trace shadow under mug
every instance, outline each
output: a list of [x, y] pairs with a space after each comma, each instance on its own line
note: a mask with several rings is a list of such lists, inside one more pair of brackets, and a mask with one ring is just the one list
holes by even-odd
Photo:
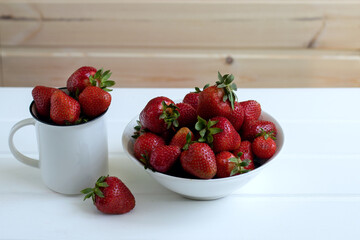
[[[38, 118], [36, 113], [34, 101], [30, 106], [30, 112], [33, 118], [24, 119], [13, 126], [10, 132], [8, 141], [11, 152], [17, 160], [25, 164], [33, 167], [40, 168], [42, 179], [47, 187], [56, 192], [64, 194], [79, 194], [82, 189], [93, 186], [99, 177], [108, 174], [108, 154], [107, 131], [106, 125], [104, 117], [106, 112], [96, 118], [84, 123], [76, 125], [62, 126], [57, 125], [46, 122]], [[17, 130], [27, 125], [31, 125], [35, 126], [39, 155], [39, 159], [34, 159], [26, 156], [19, 152], [14, 144], [13, 138]]]

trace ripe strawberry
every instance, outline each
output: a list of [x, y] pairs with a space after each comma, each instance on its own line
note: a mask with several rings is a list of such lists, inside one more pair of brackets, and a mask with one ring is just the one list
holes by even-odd
[[224, 151], [217, 154], [216, 155], [217, 172], [216, 175], [219, 178], [229, 177], [231, 176], [240, 174], [245, 173], [249, 171], [247, 168], [249, 163], [249, 160], [245, 159], [245, 160], [240, 159], [240, 157], [236, 157], [235, 155], [230, 152], [226, 151]]
[[239, 131], [241, 128], [243, 124], [244, 120], [244, 109], [240, 104], [239, 102], [234, 102], [234, 109], [228, 116], [224, 116], [228, 118], [228, 119], [232, 124], [236, 131]]
[[194, 135], [189, 128], [186, 127], [180, 128], [172, 138], [170, 142], [170, 145], [174, 145], [180, 147], [181, 149], [185, 146], [188, 141], [188, 140], [187, 137], [190, 132], [190, 139], [189, 141], [193, 141], [195, 140], [195, 136]]
[[80, 103], [62, 91], [61, 90], [57, 90], [51, 95], [50, 104], [50, 117], [53, 122], [59, 125], [75, 124], [79, 119], [80, 113]]
[[255, 168], [254, 163], [254, 156], [251, 149], [251, 142], [247, 141], [242, 141], [239, 148], [238, 148], [231, 152], [236, 156], [238, 156], [240, 152], [240, 159], [243, 160], [248, 159], [249, 161], [249, 162], [248, 166], [244, 167], [244, 169], [251, 170], [252, 170]]
[[161, 134], [167, 131], [173, 125], [178, 128], [178, 123], [177, 119], [179, 116], [178, 108], [177, 108], [172, 100], [166, 97], [157, 97], [150, 100], [145, 107], [141, 112], [139, 118], [141, 125], [146, 128], [152, 132], [157, 134]]
[[112, 86], [116, 83], [114, 81], [108, 80], [110, 78], [111, 74], [110, 70], [103, 72], [103, 69], [97, 70], [95, 68], [87, 66], [85, 66], [78, 69], [71, 75], [67, 81], [67, 88], [70, 93], [76, 96], [82, 92], [86, 87], [91, 86], [98, 86], [106, 91], [110, 91], [110, 90], [106, 88]]
[[218, 153], [224, 151], [230, 151], [234, 150], [239, 147], [241, 142], [241, 138], [238, 132], [234, 128], [228, 119], [224, 117], [217, 117], [211, 118], [208, 122], [200, 117], [198, 117], [198, 121], [195, 126], [195, 130], [199, 131], [200, 137], [198, 141], [201, 142], [207, 142], [212, 148], [215, 153]]
[[240, 102], [240, 104], [244, 109], [244, 121], [246, 122], [252, 120], [258, 120], [261, 114], [261, 106], [257, 101], [253, 100], [250, 100], [246, 101]]
[[175, 163], [179, 158], [181, 153], [181, 149], [177, 146], [173, 145], [163, 145], [165, 146], [160, 146], [154, 149], [152, 153], [151, 154], [149, 162], [151, 167], [155, 170], [159, 172], [166, 173]]
[[195, 109], [190, 105], [186, 103], [178, 103], [174, 106], [178, 107], [178, 110], [180, 115], [177, 119], [178, 123], [179, 123], [179, 127], [188, 127], [193, 128], [195, 124], [197, 121], [197, 113]]
[[81, 191], [85, 195], [84, 200], [91, 197], [95, 206], [96, 206], [98, 210], [106, 214], [123, 214], [128, 212], [132, 210], [135, 206], [135, 199], [133, 195], [126, 185], [118, 178], [113, 176], [101, 176], [97, 181], [94, 188], [87, 188]]
[[164, 139], [157, 135], [150, 132], [146, 132], [140, 136], [135, 140], [134, 147], [134, 157], [146, 164], [148, 162], [143, 162], [145, 161], [151, 157], [151, 154], [154, 149], [160, 146], [166, 145]]
[[275, 125], [273, 122], [264, 120], [251, 120], [244, 123], [240, 132], [242, 138], [245, 140], [253, 141], [255, 139], [256, 135], [260, 133], [262, 128], [265, 132], [273, 132], [274, 137], [276, 137], [277, 133], [277, 130]]
[[94, 86], [88, 86], [80, 93], [79, 98], [79, 104], [80, 102], [82, 112], [87, 116], [91, 118], [98, 116], [103, 113], [107, 110], [111, 103], [111, 95], [106, 91], [98, 87]]
[[184, 170], [192, 175], [202, 179], [209, 179], [213, 178], [216, 174], [217, 169], [215, 155], [213, 151], [208, 144], [204, 143], [194, 143], [189, 145], [188, 149], [182, 152], [180, 157], [180, 161], [182, 166]]
[[50, 87], [41, 86], [37, 86], [33, 88], [32, 93], [32, 97], [33, 97], [37, 113], [39, 118], [49, 119], [50, 117], [50, 103], [51, 95], [58, 89]]
[[83, 66], [78, 69], [68, 78], [67, 83], [67, 88], [70, 93], [76, 93], [76, 91], [81, 92], [88, 86], [92, 86], [91, 85], [89, 77], [94, 76], [97, 71], [97, 69], [93, 67], [89, 66]]
[[262, 130], [260, 134], [255, 138], [251, 145], [252, 150], [255, 156], [261, 159], [268, 159], [272, 157], [275, 153], [276, 149], [276, 143], [274, 140], [276, 139], [273, 135], [272, 133], [268, 133], [263, 130]]
[[[199, 96], [201, 91], [198, 87], [195, 87], [195, 92], [191, 92], [185, 95], [184, 100], [183, 98], [183, 103], [185, 103], [189, 104], [197, 111], [198, 105]], [[205, 88], [209, 87], [209, 84], [206, 84], [203, 89], [207, 89]]]

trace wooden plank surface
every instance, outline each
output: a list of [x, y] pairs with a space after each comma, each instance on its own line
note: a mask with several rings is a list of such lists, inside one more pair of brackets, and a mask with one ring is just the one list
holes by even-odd
[[185, 3], [175, 2], [164, 2], [124, 3], [112, 2], [84, 4], [85, 1], [75, 2], [65, 2], [36, 1], [29, 3], [17, 3], [7, 2], [0, 4], [2, 32], [1, 39], [2, 44], [6, 46], [71, 46], [148, 47], [241, 48], [310, 48], [333, 49], [360, 49], [360, 2], [354, 2], [339, 4], [328, 2], [318, 2], [314, 3], [285, 1], [256, 3], [248, 2], [214, 3], [193, 1]]
[[74, 70], [83, 65], [91, 65], [99, 68], [102, 67], [113, 70], [113, 79], [117, 81], [116, 87], [186, 87], [203, 86], [207, 83], [215, 81], [218, 70], [223, 73], [233, 73], [239, 86], [244, 87], [350, 87], [360, 87], [360, 56], [355, 52], [347, 51], [295, 50], [193, 50], [143, 49], [79, 49], [72, 49], [60, 50], [56, 48], [3, 48], [4, 85], [9, 86], [31, 86], [45, 84], [56, 86], [64, 86], [67, 79]]

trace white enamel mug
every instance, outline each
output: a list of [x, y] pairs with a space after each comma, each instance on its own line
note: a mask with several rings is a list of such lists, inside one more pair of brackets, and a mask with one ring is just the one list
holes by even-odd
[[[33, 101], [30, 106], [30, 112], [33, 117], [20, 121], [14, 125], [9, 134], [9, 148], [16, 159], [25, 164], [33, 167], [40, 168], [42, 179], [47, 187], [56, 192], [64, 194], [79, 194], [82, 189], [92, 186], [100, 176], [108, 175], [108, 154], [107, 131], [104, 117], [105, 113], [100, 116], [85, 123], [76, 125], [62, 126], [56, 125], [40, 120], [36, 115], [35, 105]], [[33, 159], [26, 156], [19, 152], [14, 144], [13, 137], [17, 130], [28, 125], [34, 125], [37, 139], [39, 155], [39, 159]]]

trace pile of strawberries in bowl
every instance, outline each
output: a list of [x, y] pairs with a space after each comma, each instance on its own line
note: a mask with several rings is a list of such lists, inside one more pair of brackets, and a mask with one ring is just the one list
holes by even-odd
[[179, 194], [189, 198], [204, 200], [220, 198], [229, 194], [246, 183], [262, 169], [272, 161], [282, 148], [284, 138], [282, 130], [278, 122], [271, 116], [262, 110], [260, 104], [255, 100], [238, 101], [235, 91], [237, 90], [233, 75], [229, 74], [222, 75], [218, 72], [218, 81], [212, 86], [206, 85], [202, 91], [198, 88], [193, 92], [187, 93], [181, 102], [176, 103], [168, 97], [161, 96], [151, 99], [136, 118], [131, 121], [125, 129], [123, 136], [123, 146], [129, 157], [139, 166], [144, 167], [149, 174], [165, 187]]

